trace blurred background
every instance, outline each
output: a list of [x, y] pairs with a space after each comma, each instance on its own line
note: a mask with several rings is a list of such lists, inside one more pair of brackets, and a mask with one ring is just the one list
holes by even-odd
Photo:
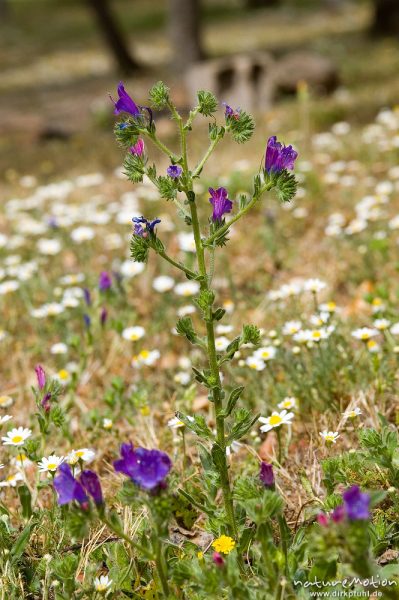
[[[121, 162], [121, 155], [112, 139], [112, 105], [107, 94], [115, 94], [118, 81], [122, 78], [137, 103], [146, 104], [147, 91], [154, 81], [162, 78], [172, 87], [176, 102], [183, 110], [189, 107], [196, 88], [212, 89], [220, 99], [254, 112], [262, 133], [292, 131], [294, 141], [300, 132], [304, 146], [309, 132], [328, 129], [334, 122], [343, 121], [360, 124], [372, 120], [381, 106], [395, 106], [399, 101], [399, 0], [0, 0], [0, 177], [5, 185], [31, 173], [42, 179], [59, 177], [66, 173], [113, 169]], [[171, 135], [169, 120], [161, 115], [156, 119], [160, 135]], [[239, 160], [242, 149], [234, 147], [235, 158]]]

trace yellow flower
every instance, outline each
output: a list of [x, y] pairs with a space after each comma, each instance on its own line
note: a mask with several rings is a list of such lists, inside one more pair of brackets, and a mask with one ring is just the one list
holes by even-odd
[[203, 552], [199, 551], [197, 554], [197, 558], [200, 560], [203, 560], [204, 555]]
[[231, 537], [224, 535], [223, 535], [213, 541], [212, 546], [216, 552], [219, 552], [227, 555], [228, 554], [233, 550], [236, 544], [236, 543]]
[[140, 408], [140, 412], [142, 416], [149, 416], [150, 414], [150, 408], [148, 406], [144, 406]]

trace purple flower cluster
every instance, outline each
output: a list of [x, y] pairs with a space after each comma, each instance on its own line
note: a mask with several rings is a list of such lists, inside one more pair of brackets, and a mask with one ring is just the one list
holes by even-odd
[[141, 114], [139, 108], [133, 100], [125, 90], [123, 83], [124, 82], [120, 82], [117, 89], [118, 95], [118, 99], [115, 103], [111, 96], [112, 103], [113, 102], [115, 107], [114, 114], [118, 115], [123, 112], [130, 114], [134, 117], [140, 116]]
[[116, 471], [121, 472], [128, 476], [133, 482], [143, 489], [151, 491], [165, 486], [165, 479], [171, 468], [172, 464], [168, 455], [162, 451], [156, 450], [148, 450], [140, 447], [135, 449], [131, 443], [123, 443], [120, 449], [121, 458], [117, 460], [113, 463]]
[[148, 234], [154, 233], [154, 229], [157, 224], [161, 222], [160, 218], [152, 221], [148, 220], [142, 216], [143, 217], [134, 217], [132, 220], [134, 224], [134, 234], [140, 237], [147, 237]]
[[260, 468], [259, 477], [261, 481], [265, 488], [274, 489], [275, 481], [272, 465], [263, 461], [261, 462]]
[[112, 286], [112, 279], [109, 273], [105, 271], [100, 272], [99, 281], [99, 290], [102, 292], [109, 290]]
[[209, 188], [209, 193], [211, 194], [211, 198], [209, 200], [213, 207], [213, 211], [212, 218], [213, 221], [220, 221], [223, 217], [224, 214], [231, 212], [233, 204], [231, 200], [228, 199], [228, 193], [225, 187], [221, 187], [217, 189]]
[[265, 170], [269, 173], [279, 173], [285, 169], [293, 170], [294, 166], [294, 163], [298, 155], [291, 145], [286, 146], [277, 141], [276, 135], [269, 138], [267, 145], [265, 160]]
[[178, 165], [170, 165], [167, 169], [167, 175], [170, 177], [174, 179], [178, 179], [182, 173], [182, 168]]
[[145, 149], [144, 140], [140, 137], [135, 144], [129, 148], [130, 153], [133, 155], [140, 157], [143, 155]]
[[[331, 513], [331, 520], [336, 523], [340, 523], [346, 519], [350, 521], [368, 520], [370, 517], [370, 498], [369, 494], [362, 492], [359, 487], [355, 485], [350, 488], [343, 493], [343, 504], [337, 506]], [[326, 513], [319, 513], [317, 519], [319, 524], [324, 527], [328, 526], [328, 519]]]
[[96, 505], [103, 505], [103, 498], [101, 485], [97, 474], [89, 470], [83, 471], [77, 480], [73, 475], [70, 465], [66, 463], [62, 463], [58, 469], [58, 474], [54, 479], [53, 485], [57, 492], [58, 496], [58, 503], [61, 505], [67, 504], [73, 501], [77, 501], [83, 508], [87, 508], [88, 504], [89, 496], [91, 496]]
[[240, 110], [238, 107], [235, 111], [230, 105], [224, 102], [222, 103], [225, 108], [225, 118], [232, 118], [236, 120], [238, 120], [240, 117]]

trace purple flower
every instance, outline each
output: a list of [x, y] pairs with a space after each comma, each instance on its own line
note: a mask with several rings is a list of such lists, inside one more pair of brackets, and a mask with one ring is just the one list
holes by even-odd
[[105, 291], [111, 288], [112, 286], [112, 281], [111, 277], [108, 272], [104, 271], [100, 273], [99, 280], [99, 290], [101, 291]]
[[41, 390], [45, 387], [46, 383], [46, 377], [45, 372], [41, 365], [37, 365], [35, 368], [39, 390]]
[[355, 521], [356, 520], [365, 520], [369, 519], [370, 515], [369, 507], [370, 503], [370, 495], [361, 492], [359, 486], [353, 486], [343, 493], [343, 498], [346, 514], [349, 520]]
[[182, 173], [182, 167], [181, 167], [178, 165], [170, 165], [167, 169], [167, 175], [172, 178], [175, 179], [179, 178]]
[[54, 479], [53, 483], [58, 495], [58, 503], [61, 505], [67, 504], [75, 500], [81, 504], [84, 504], [88, 502], [88, 498], [82, 485], [82, 484], [73, 477], [70, 465], [66, 463], [62, 463], [58, 469], [59, 474]]
[[212, 560], [216, 566], [221, 567], [223, 567], [225, 563], [223, 556], [219, 553], [215, 551], [212, 556]]
[[103, 504], [103, 498], [101, 486], [100, 481], [96, 473], [90, 470], [84, 470], [80, 476], [80, 481], [86, 491], [93, 499], [96, 505], [100, 505]]
[[140, 110], [133, 100], [125, 90], [123, 83], [124, 82], [120, 82], [117, 89], [119, 98], [116, 102], [110, 97], [115, 106], [114, 114], [118, 115], [122, 112], [128, 113], [135, 117], [139, 116], [141, 115]]
[[274, 478], [273, 468], [272, 465], [262, 461], [261, 465], [260, 466], [260, 470], [259, 477], [261, 481], [266, 488], [274, 488], [275, 479]]
[[88, 314], [84, 314], [83, 317], [84, 323], [87, 329], [90, 329], [91, 323], [91, 319], [89, 315]]
[[213, 188], [209, 188], [209, 193], [211, 194], [211, 198], [209, 200], [213, 207], [213, 212], [212, 217], [213, 221], [220, 221], [224, 214], [231, 212], [233, 204], [231, 200], [227, 198], [228, 192], [223, 186], [215, 190]]
[[108, 316], [108, 312], [106, 308], [104, 306], [101, 310], [100, 316], [100, 320], [101, 326], [104, 326], [106, 322]]
[[326, 514], [322, 512], [319, 512], [317, 516], [317, 520], [318, 524], [322, 527], [327, 527], [328, 525], [328, 518]]
[[267, 145], [265, 160], [265, 169], [269, 174], [272, 172], [279, 173], [283, 170], [286, 169], [292, 170], [294, 167], [294, 163], [298, 155], [298, 153], [293, 149], [291, 145], [286, 146], [277, 141], [276, 135], [269, 138]]
[[162, 221], [159, 219], [154, 219], [153, 221], [149, 221], [143, 217], [134, 217], [132, 220], [134, 224], [134, 234], [140, 237], [145, 237], [149, 234], [147, 233], [154, 234], [154, 229], [157, 224]]
[[46, 393], [41, 402], [41, 405], [46, 412], [47, 412], [50, 410], [51, 406], [50, 401], [52, 396], [50, 392], [49, 392], [47, 393]]
[[85, 301], [87, 306], [90, 306], [91, 304], [91, 296], [90, 291], [88, 288], [84, 288], [83, 290], [84, 296]]
[[331, 519], [336, 523], [338, 523], [344, 520], [345, 516], [345, 509], [344, 505], [339, 505], [332, 511], [331, 515]]
[[129, 148], [129, 150], [133, 155], [138, 156], [142, 156], [145, 148], [144, 141], [142, 138], [139, 138], [135, 144]]
[[239, 119], [240, 115], [240, 110], [239, 108], [235, 110], [229, 105], [226, 103], [224, 102], [222, 103], [225, 108], [225, 118], [233, 118], [237, 120]]
[[146, 490], [153, 490], [159, 486], [164, 486], [164, 480], [170, 471], [172, 464], [168, 455], [162, 451], [156, 450], [148, 450], [140, 447], [134, 450], [132, 443], [126, 443], [121, 446], [120, 452], [122, 458], [117, 460], [113, 463], [116, 471], [123, 473], [132, 479], [134, 483]]

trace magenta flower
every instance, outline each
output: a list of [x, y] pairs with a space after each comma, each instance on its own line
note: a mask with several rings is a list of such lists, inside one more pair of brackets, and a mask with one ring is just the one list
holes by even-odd
[[45, 372], [41, 365], [37, 365], [35, 368], [39, 390], [41, 390], [45, 387], [46, 383], [46, 377]]
[[221, 567], [223, 567], [225, 563], [223, 556], [219, 553], [215, 551], [212, 556], [212, 560], [216, 566]]
[[62, 463], [58, 469], [59, 474], [54, 479], [53, 483], [58, 495], [58, 503], [61, 505], [67, 504], [73, 501], [78, 501], [82, 506], [88, 502], [88, 497], [81, 483], [73, 477], [70, 465], [66, 463]]
[[369, 519], [370, 515], [369, 507], [370, 503], [370, 495], [361, 492], [359, 486], [353, 486], [343, 493], [343, 498], [346, 515], [350, 521], [361, 520], [365, 520]]
[[167, 169], [167, 175], [172, 178], [175, 179], [179, 178], [182, 173], [182, 168], [178, 165], [170, 165]]
[[99, 280], [99, 290], [101, 291], [105, 291], [111, 288], [112, 286], [112, 281], [111, 277], [109, 273], [105, 271], [104, 271], [100, 273]]
[[209, 193], [211, 194], [211, 198], [209, 200], [213, 207], [213, 211], [212, 218], [213, 221], [220, 221], [224, 214], [231, 212], [233, 204], [231, 200], [228, 199], [228, 192], [223, 186], [215, 190], [213, 188], [209, 188]]
[[129, 148], [129, 150], [132, 155], [139, 156], [139, 157], [143, 155], [145, 147], [143, 138], [139, 138], [135, 144]]
[[262, 462], [260, 466], [260, 470], [259, 477], [265, 488], [268, 488], [272, 489], [274, 488], [275, 480], [272, 465], [262, 461]]
[[124, 82], [120, 82], [117, 89], [119, 99], [115, 102], [111, 97], [112, 102], [113, 102], [115, 107], [114, 114], [118, 115], [122, 112], [125, 112], [132, 115], [132, 116], [136, 117], [141, 115], [140, 110], [133, 100], [125, 90], [123, 83]]
[[326, 514], [322, 512], [319, 512], [317, 516], [317, 521], [319, 525], [323, 527], [327, 527], [328, 525], [328, 518]]
[[165, 479], [171, 468], [172, 464], [168, 455], [162, 451], [156, 450], [148, 450], [140, 447], [134, 450], [132, 443], [125, 443], [121, 445], [120, 452], [122, 458], [114, 461], [114, 467], [117, 472], [121, 472], [128, 476], [131, 480], [143, 489], [151, 491], [159, 487], [165, 487]]
[[331, 514], [331, 518], [333, 522], [338, 523], [344, 520], [345, 518], [345, 509], [344, 505], [341, 504], [335, 508], [334, 509]]
[[270, 174], [271, 172], [278, 173], [285, 169], [293, 170], [294, 166], [294, 162], [299, 154], [293, 149], [291, 145], [286, 146], [277, 141], [276, 135], [269, 138], [267, 145], [265, 160], [265, 170]]

